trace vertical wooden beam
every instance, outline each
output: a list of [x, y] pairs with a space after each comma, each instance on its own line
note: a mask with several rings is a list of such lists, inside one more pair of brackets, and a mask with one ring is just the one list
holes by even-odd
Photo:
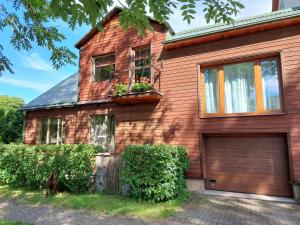
[[128, 87], [128, 91], [130, 91], [132, 87], [134, 75], [134, 58], [135, 56], [134, 51], [130, 46], [129, 51], [130, 62], [129, 67], [129, 74]]
[[261, 62], [257, 61], [254, 64], [254, 76], [255, 80], [256, 98], [256, 112], [260, 113], [264, 112], [263, 94], [262, 83], [262, 73], [260, 63]]
[[276, 11], [279, 10], [279, 0], [273, 0], [272, 9], [272, 11]]
[[60, 122], [61, 124], [61, 119], [59, 118], [57, 118], [57, 133], [56, 144], [61, 144], [61, 137], [60, 133], [61, 135], [60, 131], [61, 129], [59, 128], [61, 128], [60, 124], [61, 126]]
[[200, 68], [200, 65], [198, 65], [198, 69], [197, 71], [199, 75], [200, 81], [200, 99], [199, 97], [200, 103], [200, 114], [201, 116], [205, 116], [206, 112], [206, 104], [205, 87], [205, 80], [204, 73], [203, 69]]
[[108, 115], [104, 115], [104, 122], [103, 126], [104, 130], [103, 128], [104, 132], [104, 138], [105, 136], [104, 143], [105, 150], [107, 150], [108, 142], [107, 144], [108, 137], [107, 139], [108, 134], [107, 136], [108, 129], [108, 125], [107, 127], [108, 121]]
[[50, 118], [48, 118], [47, 121], [47, 131], [46, 140], [46, 144], [49, 144], [50, 138]]
[[218, 89], [219, 93], [218, 92], [219, 96], [219, 113], [222, 115], [226, 114], [225, 113], [225, 101], [224, 78], [224, 70], [222, 66], [219, 66], [218, 69], [218, 79], [219, 91]]

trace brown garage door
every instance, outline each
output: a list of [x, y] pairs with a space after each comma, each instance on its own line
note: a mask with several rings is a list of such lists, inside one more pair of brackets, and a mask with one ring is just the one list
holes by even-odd
[[285, 137], [281, 135], [247, 135], [239, 136], [233, 135], [229, 136], [215, 135], [205, 137], [205, 148], [206, 188], [208, 189], [229, 191], [261, 194], [290, 197], [292, 196], [291, 186], [289, 182], [288, 150]]

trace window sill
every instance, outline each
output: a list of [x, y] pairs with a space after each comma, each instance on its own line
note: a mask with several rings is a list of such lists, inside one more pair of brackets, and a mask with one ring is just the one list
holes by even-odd
[[265, 112], [267, 113], [248, 113], [236, 114], [220, 115], [200, 115], [200, 119], [204, 119], [217, 118], [233, 118], [246, 117], [250, 117], [267, 116], [282, 116], [288, 114], [285, 112], [275, 112], [271, 113]]

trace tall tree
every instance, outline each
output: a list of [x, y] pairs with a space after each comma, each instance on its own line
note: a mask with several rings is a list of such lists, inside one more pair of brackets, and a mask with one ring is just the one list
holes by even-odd
[[[11, 28], [12, 34], [10, 38], [12, 46], [18, 50], [28, 50], [32, 48], [32, 43], [37, 43], [37, 45], [48, 49], [51, 53], [51, 60], [54, 68], [58, 69], [66, 64], [74, 64], [74, 60], [77, 56], [64, 46], [59, 46], [59, 42], [63, 41], [65, 37], [57, 28], [49, 23], [60, 19], [67, 23], [73, 31], [77, 26], [84, 24], [94, 27], [97, 26], [100, 31], [103, 25], [98, 21], [102, 21], [108, 12], [108, 8], [114, 5], [114, 0], [7, 0], [7, 4], [0, 4], [0, 32], [3, 32], [5, 28]], [[217, 23], [229, 23], [233, 22], [233, 17], [244, 7], [239, 0], [122, 0], [116, 0], [122, 5], [124, 9], [120, 17], [121, 25], [124, 29], [135, 28], [141, 36], [146, 30], [151, 28], [147, 15], [147, 8], [157, 21], [163, 23], [167, 22], [170, 16], [177, 7], [181, 10], [181, 18], [189, 23], [195, 18], [196, 10], [196, 3], [199, 2], [205, 6], [203, 12], [207, 22], [213, 21]], [[4, 46], [0, 44], [0, 77], [6, 69], [13, 74], [12, 64], [8, 57], [4, 54]]]
[[24, 101], [20, 98], [7, 96], [0, 96], [0, 143], [2, 143], [21, 142], [22, 138], [23, 124], [24, 116], [23, 112], [19, 110], [22, 105], [24, 105]]

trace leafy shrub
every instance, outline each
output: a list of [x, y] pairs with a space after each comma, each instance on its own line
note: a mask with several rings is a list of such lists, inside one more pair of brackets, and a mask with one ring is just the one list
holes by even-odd
[[93, 165], [92, 155], [103, 150], [101, 148], [90, 145], [40, 145], [34, 146], [10, 144], [11, 145], [0, 145], [0, 183], [15, 187], [25, 187], [33, 189], [40, 189], [45, 188], [47, 180], [50, 175], [53, 171], [56, 172], [58, 181], [58, 189], [61, 191], [68, 191], [74, 193], [81, 193], [87, 191], [88, 186], [87, 185], [89, 176], [91, 175]]
[[127, 84], [119, 83], [120, 84], [116, 84], [115, 89], [115, 95], [117, 96], [121, 96], [127, 93], [128, 89], [128, 85]]
[[178, 146], [174, 146], [163, 144], [159, 145], [133, 145], [126, 147], [126, 148], [123, 154], [124, 166], [122, 173], [122, 179], [123, 183], [129, 185], [131, 189], [131, 194], [133, 197], [138, 199], [159, 202], [166, 201], [171, 199], [180, 198], [187, 193], [184, 178], [184, 174], [188, 168], [189, 162], [187, 157], [187, 153], [185, 148]]
[[152, 85], [149, 83], [135, 83], [132, 88], [132, 92], [141, 92], [148, 91], [152, 89]]

